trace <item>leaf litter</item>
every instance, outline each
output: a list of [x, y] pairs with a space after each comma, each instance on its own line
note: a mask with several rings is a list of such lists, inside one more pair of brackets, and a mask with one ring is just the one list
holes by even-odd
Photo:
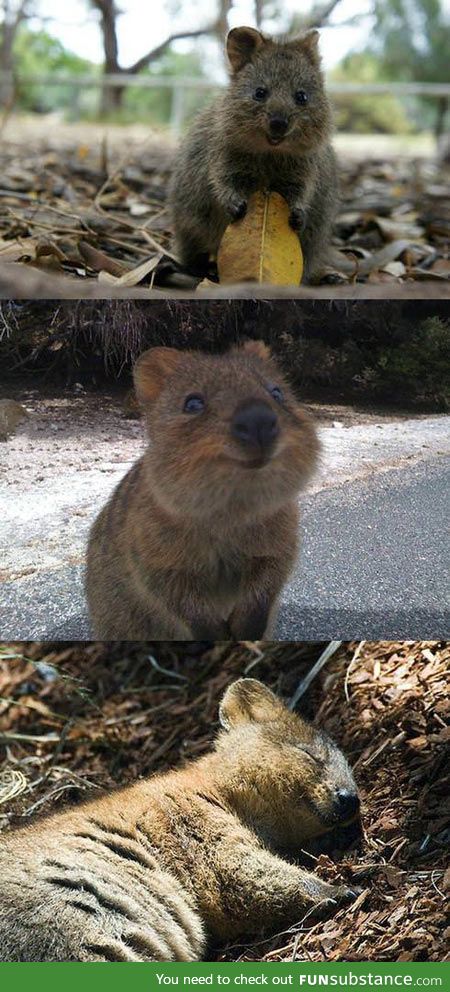
[[[146, 142], [128, 142], [125, 154], [114, 141], [92, 139], [90, 145], [76, 138], [76, 130], [73, 138], [52, 136], [29, 143], [3, 140], [0, 158], [2, 177], [0, 192], [0, 263], [12, 262], [38, 269], [52, 277], [65, 275], [79, 281], [126, 288], [171, 284], [187, 290], [196, 284], [180, 269], [171, 251], [171, 228], [166, 196], [175, 150], [154, 135]], [[325, 283], [395, 285], [425, 281], [439, 296], [439, 285], [450, 280], [450, 167], [430, 161], [399, 158], [391, 160], [341, 161], [341, 205], [335, 228], [333, 265], [324, 270]], [[231, 270], [234, 281], [243, 283], [248, 276], [248, 261], [246, 255], [232, 259]], [[242, 239], [237, 237], [235, 252], [241, 249]]]
[[[450, 832], [448, 744], [450, 642], [345, 642], [334, 650], [300, 699], [299, 710], [314, 719], [341, 744], [353, 765], [362, 796], [364, 839], [343, 853], [311, 851], [309, 862], [323, 877], [358, 885], [363, 890], [353, 905], [320, 922], [309, 916], [283, 931], [256, 940], [243, 934], [239, 942], [213, 949], [211, 959], [249, 961], [330, 960], [440, 961], [449, 957], [445, 931], [445, 902], [450, 886], [448, 851]], [[222, 644], [32, 642], [0, 646], [0, 831], [94, 795], [96, 790], [114, 787], [194, 758], [208, 750], [217, 727], [217, 705], [225, 688], [234, 678], [249, 674], [264, 681], [289, 701], [327, 646], [312, 642], [286, 643], [247, 642]]]

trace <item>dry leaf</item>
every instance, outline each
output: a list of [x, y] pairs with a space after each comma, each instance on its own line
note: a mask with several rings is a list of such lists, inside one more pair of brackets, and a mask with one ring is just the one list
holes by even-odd
[[289, 225], [289, 207], [283, 197], [276, 193], [266, 193], [258, 192], [250, 198], [246, 215], [241, 219], [230, 225], [226, 230], [219, 248], [217, 262], [220, 282], [226, 284], [247, 281], [276, 285], [299, 285], [303, 270], [303, 259], [299, 238]]
[[94, 247], [84, 240], [80, 240], [78, 244], [79, 253], [88, 266], [95, 271], [105, 271], [115, 277], [119, 277], [126, 272], [124, 264], [109, 257], [105, 253]]
[[147, 275], [151, 273], [156, 267], [163, 256], [162, 253], [148, 259], [136, 267], [126, 272], [122, 275], [117, 277], [103, 270], [99, 274], [99, 281], [124, 287], [132, 287], [137, 285], [143, 281]]

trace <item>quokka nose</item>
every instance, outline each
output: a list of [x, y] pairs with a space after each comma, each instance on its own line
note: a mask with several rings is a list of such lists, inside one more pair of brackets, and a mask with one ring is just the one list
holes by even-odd
[[275, 136], [282, 136], [286, 133], [288, 126], [288, 122], [287, 118], [280, 114], [272, 114], [269, 119], [269, 125], [271, 133]]
[[340, 789], [337, 793], [337, 801], [338, 813], [341, 819], [350, 819], [358, 814], [360, 803], [357, 793], [346, 789]]
[[231, 431], [235, 439], [247, 447], [259, 448], [267, 451], [273, 446], [279, 434], [279, 425], [277, 415], [266, 402], [256, 400], [250, 400], [240, 405], [234, 415], [231, 425]]

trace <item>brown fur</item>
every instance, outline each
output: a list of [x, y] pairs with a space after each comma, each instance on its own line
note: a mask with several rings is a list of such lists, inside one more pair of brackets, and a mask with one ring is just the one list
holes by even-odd
[[25, 408], [15, 401], [8, 399], [0, 399], [0, 441], [6, 442], [8, 437], [14, 433], [17, 426], [22, 420], [29, 417], [29, 415]]
[[253, 932], [269, 932], [292, 925], [310, 911], [354, 898], [355, 893], [344, 886], [332, 886], [284, 858], [298, 856], [311, 839], [334, 827], [340, 821], [336, 809], [337, 790], [345, 788], [356, 798], [356, 788], [350, 768], [336, 745], [312, 726], [288, 711], [266, 686], [249, 678], [231, 684], [221, 703], [220, 717], [223, 728], [213, 752], [179, 770], [161, 774], [3, 836], [0, 842], [0, 960], [17, 961], [194, 960], [206, 955], [207, 939], [224, 940]]
[[[90, 535], [87, 560], [87, 595], [95, 636], [102, 639], [220, 639], [262, 637], [273, 620], [277, 600], [296, 558], [298, 521], [297, 494], [315, 466], [318, 444], [314, 427], [284, 382], [265, 344], [250, 342], [219, 357], [158, 347], [143, 354], [135, 367], [135, 388], [148, 422], [150, 444], [142, 458], [128, 472], [95, 522]], [[250, 399], [261, 402], [277, 415], [280, 433], [275, 447], [263, 462], [254, 463], [231, 434], [230, 422], [241, 403]], [[204, 413], [192, 415], [182, 412], [186, 395], [203, 393], [208, 404]], [[284, 402], [277, 402], [268, 390], [272, 383], [283, 386]]]
[[[227, 224], [245, 213], [249, 196], [256, 190], [273, 190], [284, 196], [291, 210], [291, 224], [299, 233], [305, 261], [304, 278], [309, 283], [319, 278], [326, 264], [338, 198], [336, 167], [330, 140], [332, 129], [331, 110], [325, 90], [317, 46], [318, 32], [312, 31], [297, 39], [278, 42], [249, 27], [232, 29], [228, 37], [227, 50], [232, 72], [230, 83], [225, 93], [198, 115], [180, 148], [169, 196], [172, 207], [176, 252], [183, 266], [194, 274], [205, 274], [209, 256], [215, 256]], [[282, 114], [288, 122], [288, 132], [281, 142], [273, 145], [269, 129], [270, 116]], [[300, 90], [308, 94], [306, 105], [297, 105], [293, 95]], [[267, 97], [261, 102], [255, 100], [255, 94], [261, 86], [267, 90]]]

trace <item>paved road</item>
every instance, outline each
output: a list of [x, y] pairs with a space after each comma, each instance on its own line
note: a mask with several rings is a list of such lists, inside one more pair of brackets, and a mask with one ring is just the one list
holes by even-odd
[[[302, 540], [303, 546], [300, 561], [283, 597], [276, 637], [284, 640], [373, 639], [429, 639], [450, 637], [449, 563], [450, 559], [448, 530], [450, 479], [450, 459], [443, 456], [320, 491], [303, 498]], [[4, 583], [0, 590], [0, 637], [5, 640], [60, 639], [88, 639], [90, 635], [84, 604], [81, 566], [76, 565]]]
[[448, 523], [450, 516], [450, 458], [440, 458], [410, 467], [379, 474], [374, 478], [319, 492], [303, 501], [303, 551], [296, 571], [283, 597], [276, 637], [283, 639], [431, 639], [450, 636], [450, 545]]

